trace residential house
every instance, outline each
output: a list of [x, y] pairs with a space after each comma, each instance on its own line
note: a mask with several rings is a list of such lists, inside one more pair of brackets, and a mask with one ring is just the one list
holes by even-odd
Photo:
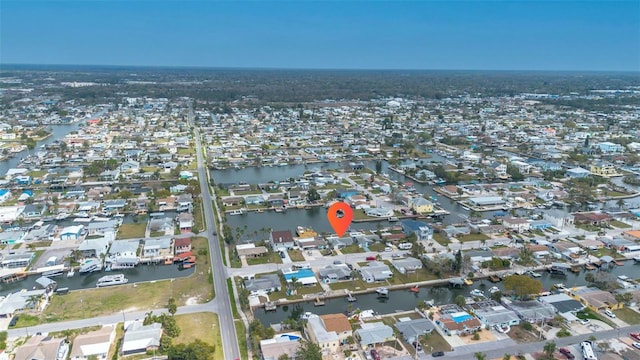
[[393, 276], [393, 273], [389, 267], [389, 266], [381, 262], [375, 261], [370, 261], [367, 265], [359, 268], [359, 272], [364, 282], [370, 283], [387, 280]]
[[439, 319], [435, 321], [447, 335], [457, 335], [474, 333], [482, 328], [482, 323], [475, 317], [464, 311], [457, 311], [459, 312], [448, 313], [444, 313]]
[[249, 243], [247, 244], [240, 244], [236, 245], [236, 251], [239, 257], [251, 258], [255, 258], [260, 257], [268, 253], [268, 249], [263, 246], [257, 246], [253, 243]]
[[283, 230], [279, 231], [272, 231], [270, 235], [270, 240], [271, 246], [273, 250], [278, 251], [284, 249], [291, 249], [295, 246], [295, 242], [293, 238], [292, 232], [289, 230]]
[[342, 281], [346, 281], [351, 280], [351, 269], [345, 264], [335, 264], [333, 265], [329, 265], [317, 271], [320, 279], [323, 283], [332, 283]]
[[562, 229], [566, 225], [573, 225], [574, 221], [574, 217], [572, 214], [566, 213], [562, 211], [554, 209], [550, 209], [552, 210], [544, 211], [543, 218], [551, 223], [552, 226], [558, 229]]
[[608, 214], [600, 213], [592, 213], [573, 213], [574, 219], [574, 224], [588, 224], [592, 225], [597, 226], [607, 225], [613, 218]]
[[166, 236], [173, 235], [175, 226], [172, 218], [168, 217], [160, 217], [152, 216], [149, 221], [148, 227], [149, 233], [150, 231], [150, 236], [160, 236], [164, 235]]
[[[298, 333], [292, 336], [277, 336], [272, 339], [261, 340], [260, 345], [261, 353], [263, 360], [280, 360], [285, 354], [289, 360], [294, 360], [300, 344], [299, 338], [302, 336]], [[287, 334], [280, 334], [283, 335], [289, 335]]]
[[140, 244], [140, 240], [117, 240], [112, 243], [105, 261], [112, 264], [112, 269], [117, 268], [135, 267], [139, 262], [138, 251]]
[[10, 199], [11, 198], [11, 194], [10, 190], [6, 189], [0, 189], [0, 203], [2, 203]]
[[423, 265], [421, 260], [410, 257], [399, 259], [391, 261], [392, 265], [396, 270], [402, 274], [405, 274], [409, 272], [414, 272], [423, 268]]
[[237, 196], [230, 196], [222, 199], [223, 206], [234, 206], [243, 205], [245, 201], [243, 197]]
[[176, 211], [181, 212], [185, 211], [190, 212], [193, 210], [193, 199], [191, 194], [182, 194], [177, 198], [176, 203], [177, 201], [177, 206]]
[[108, 233], [115, 238], [115, 234], [117, 230], [118, 224], [118, 220], [110, 220], [106, 221], [93, 221], [87, 224], [87, 236], [107, 236]]
[[20, 230], [5, 230], [7, 231], [0, 232], [0, 244], [3, 245], [12, 245], [16, 244], [23, 243], [25, 238], [26, 233], [24, 231]]
[[622, 308], [625, 303], [619, 303], [611, 292], [589, 287], [581, 287], [575, 290], [572, 290], [569, 294], [586, 306], [592, 310], [596, 311], [596, 312], [608, 309], [612, 310]]
[[596, 161], [591, 165], [590, 170], [591, 174], [603, 177], [608, 177], [615, 176], [619, 175], [615, 166], [615, 165], [607, 161]]
[[310, 341], [318, 345], [325, 356], [337, 353], [340, 345], [340, 341], [338, 335], [335, 331], [328, 331], [324, 326], [323, 322], [319, 316], [310, 316], [307, 321], [305, 329]]
[[430, 213], [433, 212], [433, 203], [430, 201], [422, 197], [415, 197], [410, 200], [409, 205], [411, 209], [420, 214]]
[[27, 220], [38, 219], [43, 215], [46, 210], [46, 205], [44, 204], [26, 204], [22, 213], [22, 217]]
[[173, 248], [173, 239], [170, 237], [163, 237], [159, 238], [148, 238], [144, 240], [143, 250], [142, 257], [152, 259], [164, 259], [172, 257], [174, 253]]
[[410, 344], [417, 341], [420, 337], [424, 335], [431, 334], [435, 328], [434, 324], [431, 320], [424, 318], [415, 319], [405, 318], [401, 318], [394, 325], [402, 335], [403, 339]]
[[133, 160], [129, 160], [124, 162], [120, 165], [120, 171], [128, 173], [138, 173], [140, 169], [140, 163], [137, 161]]
[[103, 201], [102, 207], [105, 212], [115, 211], [119, 211], [124, 209], [127, 203], [125, 199], [116, 199], [112, 200], [107, 200]]
[[502, 220], [502, 224], [507, 230], [515, 232], [520, 233], [530, 230], [530, 223], [525, 219], [510, 217], [504, 217]]
[[32, 252], [22, 252], [24, 253], [9, 254], [4, 256], [0, 262], [0, 265], [4, 268], [23, 268], [28, 266], [36, 254]]
[[566, 176], [570, 178], [583, 178], [588, 176], [592, 173], [588, 170], [584, 169], [580, 167], [575, 167], [577, 168], [572, 168], [566, 171]]
[[354, 336], [358, 339], [360, 343], [363, 348], [368, 348], [376, 345], [381, 344], [387, 341], [395, 340], [393, 329], [389, 326], [381, 322], [369, 322], [365, 323], [362, 323], [362, 327], [354, 332]]
[[501, 327], [518, 325], [520, 322], [519, 316], [512, 310], [508, 309], [498, 302], [491, 300], [486, 300], [477, 302], [471, 306], [473, 307], [475, 315], [481, 323], [485, 326], [493, 327], [497, 325]]
[[76, 225], [74, 226], [68, 226], [62, 229], [59, 235], [60, 240], [64, 241], [67, 240], [77, 240], [81, 238], [84, 227], [83, 225]]
[[174, 244], [175, 248], [175, 255], [191, 251], [191, 238], [186, 236], [182, 237], [179, 237], [175, 238]]
[[505, 303], [506, 307], [514, 311], [522, 321], [533, 323], [552, 320], [556, 314], [556, 309], [552, 305], [543, 303], [536, 300], [530, 300], [526, 301], [509, 301]]
[[78, 249], [82, 254], [83, 258], [99, 258], [107, 253], [110, 244], [114, 239], [110, 239], [104, 236], [102, 237], [85, 238], [78, 247]]
[[244, 281], [243, 284], [244, 288], [248, 290], [251, 295], [262, 295], [281, 290], [281, 284], [279, 276], [276, 274], [264, 274], [257, 278], [249, 279]]
[[602, 153], [606, 154], [619, 153], [623, 153], [625, 150], [624, 146], [615, 143], [609, 142], [602, 142], [595, 145]]
[[114, 326], [104, 326], [99, 330], [91, 331], [87, 333], [78, 335], [74, 340], [70, 356], [70, 360], [86, 360], [91, 357], [100, 360], [106, 360], [111, 346], [114, 342], [116, 335], [116, 331]]
[[433, 229], [426, 223], [421, 221], [413, 220], [402, 220], [401, 224], [403, 231], [406, 235], [416, 234], [418, 241], [428, 241], [432, 240], [433, 236]]
[[159, 323], [153, 323], [148, 325], [144, 325], [142, 320], [137, 320], [130, 323], [126, 328], [122, 344], [121, 353], [126, 356], [127, 355], [146, 353], [146, 352], [159, 349], [161, 336], [162, 336], [162, 325]]
[[194, 223], [194, 218], [192, 214], [187, 212], [183, 212], [185, 213], [180, 213], [177, 217], [178, 222], [178, 226], [181, 233], [190, 233], [192, 230]]
[[61, 338], [53, 338], [43, 335], [35, 335], [29, 339], [22, 345], [17, 348], [14, 355], [13, 360], [66, 360], [69, 350], [69, 345], [65, 339]]
[[281, 272], [287, 283], [291, 283], [295, 279], [296, 282], [301, 284], [304, 286], [310, 286], [317, 285], [318, 281], [312, 269], [306, 268], [301, 268], [303, 269], [297, 268], [299, 269], [282, 269]]

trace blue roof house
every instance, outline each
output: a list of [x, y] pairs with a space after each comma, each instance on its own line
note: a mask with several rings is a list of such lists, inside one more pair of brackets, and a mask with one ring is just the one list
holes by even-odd
[[0, 189], [0, 203], [9, 200], [11, 197], [11, 193], [9, 190], [5, 189]]
[[402, 220], [401, 225], [404, 233], [407, 235], [414, 233], [419, 241], [428, 241], [433, 239], [433, 229], [426, 223], [421, 221], [411, 220]]

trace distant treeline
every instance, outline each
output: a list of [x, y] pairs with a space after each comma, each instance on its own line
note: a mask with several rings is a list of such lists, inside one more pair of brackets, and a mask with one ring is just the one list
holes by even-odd
[[[594, 89], [624, 89], [638, 85], [639, 73], [555, 72], [468, 71], [400, 71], [310, 70], [267, 70], [231, 69], [111, 67], [69, 66], [29, 66], [5, 65], [0, 73], [1, 77], [14, 76], [24, 79], [25, 84], [68, 82], [96, 82], [108, 85], [73, 88], [62, 88], [62, 97], [100, 101], [127, 96], [133, 97], [144, 96], [173, 98], [181, 96], [193, 97], [202, 101], [221, 102], [250, 99], [262, 102], [285, 102], [298, 103], [329, 99], [355, 99], [366, 100], [383, 97], [399, 97], [419, 99], [439, 99], [467, 94], [481, 97], [511, 95], [523, 93], [543, 93], [567, 95], [572, 92], [583, 94]], [[131, 81], [155, 82], [155, 84], [132, 84]]]

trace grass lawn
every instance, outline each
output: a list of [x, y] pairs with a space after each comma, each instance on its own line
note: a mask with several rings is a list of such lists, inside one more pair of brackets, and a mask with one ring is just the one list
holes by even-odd
[[195, 152], [193, 148], [191, 147], [187, 148], [179, 148], [177, 152], [178, 152], [179, 155], [185, 155], [194, 154]]
[[[165, 307], [170, 297], [175, 297], [179, 306], [184, 305], [189, 298], [196, 298], [200, 304], [212, 299], [214, 295], [210, 271], [211, 267], [207, 256], [199, 256], [196, 271], [189, 277], [177, 279], [135, 284], [129, 284], [115, 287], [80, 290], [72, 291], [65, 295], [53, 296], [50, 304], [40, 318], [40, 322], [54, 322], [79, 319], [111, 314], [122, 310], [126, 311], [143, 310]], [[207, 239], [202, 237], [195, 237], [192, 243], [193, 252], [197, 254], [200, 249], [208, 249]]]
[[580, 319], [592, 319], [601, 321], [609, 325], [614, 328], [618, 327], [612, 322], [608, 319], [596, 312], [588, 308], [583, 309], [583, 310], [576, 313], [576, 317]]
[[236, 331], [236, 335], [238, 339], [240, 351], [240, 358], [243, 359], [248, 359], [248, 352], [246, 340], [246, 332], [243, 321], [241, 320], [234, 320], [235, 327]]
[[450, 242], [444, 235], [438, 232], [434, 232], [433, 237], [433, 239], [441, 245], [443, 246], [447, 246]]
[[610, 222], [610, 225], [617, 228], [631, 228], [631, 226], [625, 223], [615, 220], [614, 220]]
[[415, 282], [425, 281], [439, 279], [433, 273], [429, 272], [424, 268], [410, 273], [402, 274], [400, 273], [393, 267], [387, 261], [387, 265], [392, 269], [393, 273], [393, 277], [387, 280], [390, 285], [397, 285]]
[[624, 308], [616, 310], [613, 310], [614, 314], [621, 320], [631, 325], [633, 325], [640, 324], [640, 313], [629, 308], [626, 307]]
[[194, 199], [194, 206], [193, 211], [194, 225], [192, 231], [195, 233], [204, 230], [206, 225], [203, 216], [203, 206], [200, 200], [200, 199], [195, 198], [197, 199]]
[[146, 226], [146, 222], [142, 223], [130, 223], [122, 224], [119, 229], [117, 235], [117, 239], [143, 238], [145, 235]]
[[353, 212], [353, 220], [358, 220], [371, 219], [373, 218], [367, 215], [366, 215], [363, 209], [354, 209]]
[[434, 330], [430, 335], [421, 336], [420, 341], [422, 345], [423, 351], [430, 353], [437, 351], [450, 351], [451, 347], [447, 341], [438, 333]]
[[28, 173], [28, 175], [35, 179], [35, 178], [39, 178], [47, 174], [47, 171], [43, 170], [40, 170], [36, 171], [32, 171]]
[[222, 355], [222, 342], [219, 324], [218, 315], [213, 313], [204, 312], [200, 313], [179, 315], [175, 315], [175, 317], [177, 324], [181, 330], [181, 332], [179, 336], [173, 339], [173, 344], [183, 343], [186, 344], [191, 342], [196, 339], [200, 339], [204, 342], [215, 346], [216, 352]]
[[293, 262], [305, 261], [305, 259], [301, 250], [295, 249], [289, 249], [288, 252], [289, 256]]
[[336, 290], [347, 289], [351, 291], [355, 291], [362, 290], [369, 288], [374, 288], [379, 286], [379, 284], [373, 283], [369, 284], [360, 279], [356, 279], [358, 280], [340, 282], [334, 283], [329, 284], [329, 286], [332, 290]]
[[476, 234], [470, 233], [472, 234], [462, 235], [457, 237], [457, 238], [460, 242], [473, 241], [480, 241], [489, 239], [490, 237], [482, 233]]
[[281, 258], [279, 253], [271, 251], [267, 253], [267, 254], [260, 257], [254, 258], [247, 258], [247, 264], [250, 265], [254, 265], [272, 263], [281, 264], [282, 262], [282, 258]]
[[343, 248], [339, 250], [344, 254], [360, 253], [364, 252], [364, 249], [360, 248], [359, 245], [355, 244], [351, 244], [353, 245], [346, 246]]
[[50, 240], [43, 240], [45, 241], [40, 241], [34, 242], [27, 244], [27, 246], [31, 246], [34, 248], [45, 247], [49, 247], [52, 243], [52, 241]]
[[383, 252], [386, 246], [384, 243], [378, 242], [374, 242], [376, 243], [372, 243], [369, 247], [369, 250], [375, 252]]

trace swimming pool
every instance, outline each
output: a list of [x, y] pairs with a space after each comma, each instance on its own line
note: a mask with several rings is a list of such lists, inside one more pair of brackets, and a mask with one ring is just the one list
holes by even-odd
[[300, 336], [295, 335], [291, 334], [283, 334], [279, 336], [282, 338], [289, 338], [289, 340], [294, 341], [302, 339], [300, 337]]
[[458, 312], [450, 315], [452, 320], [457, 323], [459, 323], [472, 319], [472, 316], [469, 314], [465, 312]]

